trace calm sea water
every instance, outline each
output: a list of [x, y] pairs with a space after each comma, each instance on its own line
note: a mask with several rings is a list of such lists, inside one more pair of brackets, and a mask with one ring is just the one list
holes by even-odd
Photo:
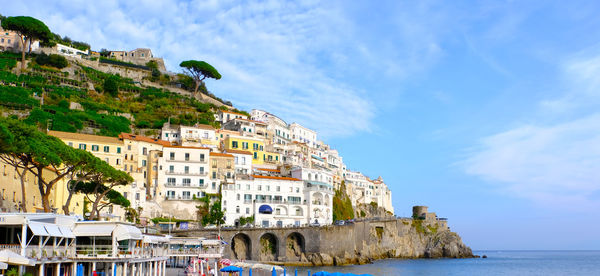
[[[311, 268], [312, 273], [323, 270], [331, 272], [349, 272], [358, 274], [367, 273], [378, 276], [389, 275], [542, 275], [546, 276], [553, 275], [600, 275], [600, 251], [475, 251], [476, 255], [488, 255], [487, 259], [443, 259], [431, 260], [427, 259], [409, 260], [382, 260], [371, 264], [359, 266], [327, 267]], [[299, 276], [307, 275], [306, 268], [299, 269]]]

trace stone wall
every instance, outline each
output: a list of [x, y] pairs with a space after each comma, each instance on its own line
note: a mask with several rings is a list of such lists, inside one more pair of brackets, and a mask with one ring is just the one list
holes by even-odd
[[[471, 249], [464, 245], [457, 234], [449, 231], [446, 226], [446, 221], [401, 219], [392, 218], [385, 220], [373, 220], [357, 222], [353, 224], [340, 226], [288, 228], [255, 228], [221, 229], [222, 238], [229, 243], [229, 247], [225, 250], [225, 257], [233, 259], [240, 258], [269, 262], [283, 262], [298, 265], [329, 265], [362, 264], [374, 259], [391, 258], [432, 258], [449, 257], [454, 258], [473, 257]], [[174, 234], [184, 236], [212, 236], [218, 233], [216, 229], [179, 232]], [[241, 251], [249, 253], [240, 254]]]

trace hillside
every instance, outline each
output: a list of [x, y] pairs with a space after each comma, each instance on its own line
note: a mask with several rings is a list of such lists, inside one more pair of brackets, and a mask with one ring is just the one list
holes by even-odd
[[[39, 65], [45, 63], [41, 57], [33, 54], [28, 58], [26, 71], [18, 75], [19, 54], [4, 52], [0, 55], [0, 111], [3, 116], [15, 116], [28, 122], [52, 130], [87, 133], [110, 136], [116, 136], [122, 132], [143, 133], [147, 135], [156, 135], [163, 124], [169, 120], [173, 124], [192, 125], [196, 123], [212, 125], [219, 128], [218, 122], [214, 121], [214, 113], [221, 109], [230, 109], [224, 105], [218, 106], [212, 102], [202, 101], [180, 91], [186, 91], [176, 86], [186, 88], [184, 75], [171, 81], [168, 76], [155, 77], [152, 70], [138, 70], [142, 76], [136, 79], [123, 77], [118, 74], [105, 73], [92, 66], [86, 66], [94, 62], [72, 58], [66, 60], [66, 67], [51, 64]], [[112, 67], [123, 67], [130, 70], [135, 68], [126, 68], [128, 65], [113, 62]]]

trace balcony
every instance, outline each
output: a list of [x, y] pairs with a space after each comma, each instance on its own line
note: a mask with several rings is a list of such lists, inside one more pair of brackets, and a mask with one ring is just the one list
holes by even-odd
[[187, 163], [191, 163], [206, 164], [207, 163], [207, 159], [193, 160], [189, 160], [179, 158], [177, 159], [169, 159], [171, 158], [165, 160], [168, 162], [174, 162]]
[[[54, 247], [50, 245], [40, 248], [36, 245], [32, 245], [25, 248], [25, 257], [31, 258], [39, 260], [48, 259], [54, 259], [71, 258], [75, 257], [75, 247], [63, 246], [58, 246]], [[21, 246], [17, 244], [0, 244], [0, 251], [4, 250], [8, 250], [20, 255], [21, 253]]]
[[180, 196], [166, 196], [166, 200], [192, 200], [194, 199], [190, 196], [184, 196], [178, 195]]
[[192, 184], [174, 183], [165, 183], [164, 185], [165, 187], [176, 188], [205, 188], [208, 186], [206, 185]]
[[209, 173], [205, 172], [200, 172], [196, 173], [192, 172], [182, 172], [170, 171], [166, 171], [165, 175], [179, 175], [196, 176], [205, 176]]

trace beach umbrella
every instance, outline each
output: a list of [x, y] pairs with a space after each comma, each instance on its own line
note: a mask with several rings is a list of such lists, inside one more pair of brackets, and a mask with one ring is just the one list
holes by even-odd
[[296, 267], [295, 272], [295, 274], [293, 275], [298, 276], [298, 271]]
[[225, 266], [230, 266], [232, 265], [232, 261], [229, 259], [222, 259], [221, 258], [220, 263]]
[[276, 272], [275, 267], [273, 267], [272, 272], [272, 276], [277, 276]]
[[252, 276], [252, 268], [249, 268], [249, 276]]
[[239, 272], [243, 271], [243, 269], [235, 266], [228, 266], [224, 267], [219, 271], [224, 272]]

